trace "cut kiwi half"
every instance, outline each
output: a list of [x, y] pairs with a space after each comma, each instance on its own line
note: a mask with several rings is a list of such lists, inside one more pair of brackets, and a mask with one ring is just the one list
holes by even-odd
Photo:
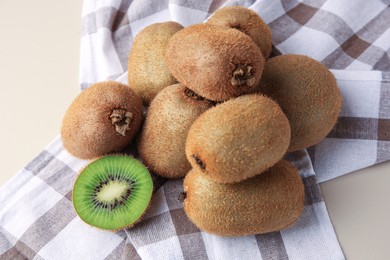
[[108, 230], [118, 230], [133, 226], [142, 216], [148, 207], [150, 202], [153, 190], [153, 182], [150, 174], [146, 167], [137, 160], [131, 157], [124, 155], [112, 155], [99, 158], [88, 165], [82, 170], [75, 183], [72, 196], [74, 208], [78, 215], [85, 223], [98, 228]]

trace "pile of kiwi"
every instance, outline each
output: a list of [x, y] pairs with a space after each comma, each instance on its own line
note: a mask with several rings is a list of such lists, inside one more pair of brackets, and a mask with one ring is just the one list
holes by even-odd
[[[184, 178], [182, 194], [177, 194], [184, 203], [184, 209], [189, 219], [203, 231], [222, 236], [239, 236], [272, 232], [292, 226], [299, 217], [304, 207], [304, 186], [298, 171], [291, 163], [282, 159], [286, 153], [309, 147], [321, 141], [334, 127], [341, 109], [342, 99], [335, 79], [331, 72], [320, 63], [306, 56], [293, 54], [270, 57], [272, 47], [271, 30], [257, 14], [249, 9], [237, 6], [221, 8], [207, 22], [186, 27], [174, 22], [157, 23], [144, 28], [135, 38], [129, 57], [128, 75], [129, 86], [111, 81], [97, 83], [86, 90], [77, 97], [65, 114], [61, 131], [64, 147], [75, 157], [93, 160], [80, 174], [75, 183], [73, 193], [74, 208], [82, 220], [91, 225], [102, 229], [115, 230], [132, 226], [139, 220], [149, 206], [154, 186], [149, 171], [164, 178]], [[117, 154], [130, 146], [135, 146], [141, 162], [126, 154]]]

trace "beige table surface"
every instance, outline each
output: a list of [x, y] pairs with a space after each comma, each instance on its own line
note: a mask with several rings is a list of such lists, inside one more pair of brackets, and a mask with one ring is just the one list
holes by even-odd
[[[81, 9], [82, 1], [55, 1], [51, 0], [29, 1], [0, 0], [0, 106], [1, 116], [0, 139], [0, 164], [2, 168], [0, 175], [0, 186], [4, 183], [35, 156], [58, 134], [62, 117], [68, 105], [79, 92], [78, 77], [79, 48], [81, 27]], [[320, 184], [334, 226], [345, 255], [349, 259], [390, 259], [390, 162], [379, 165]]]

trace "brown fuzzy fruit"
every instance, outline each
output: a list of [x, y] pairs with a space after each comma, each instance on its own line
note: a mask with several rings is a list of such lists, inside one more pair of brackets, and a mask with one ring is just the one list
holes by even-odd
[[67, 151], [77, 157], [84, 159], [91, 159], [112, 152], [119, 151], [128, 145], [140, 128], [142, 117], [142, 100], [134, 91], [127, 86], [118, 82], [109, 81], [94, 84], [82, 92], [73, 102], [66, 112], [63, 119], [61, 132], [63, 144]]
[[268, 58], [272, 50], [272, 37], [271, 30], [258, 14], [251, 10], [247, 8], [240, 6], [229, 6], [221, 9], [216, 12], [211, 17], [206, 23], [215, 25], [224, 26], [236, 29], [246, 34], [252, 38], [252, 39], [260, 49], [264, 57]]
[[256, 94], [249, 94], [228, 101], [208, 110], [199, 117], [190, 128], [187, 139], [186, 148], [186, 155], [193, 168], [197, 169], [203, 174], [217, 182], [222, 183], [227, 183], [238, 182], [256, 175], [264, 171], [273, 165], [282, 158], [285, 153], [290, 141], [290, 128], [288, 120], [278, 105], [270, 99], [264, 96]]
[[231, 184], [222, 184], [214, 182], [208, 178], [198, 173], [195, 169], [188, 173], [184, 180], [184, 210], [191, 221], [199, 228], [204, 231], [221, 236], [240, 236], [267, 233], [280, 230], [290, 226], [298, 219], [304, 207], [304, 188], [302, 180], [298, 172], [291, 163], [285, 161], [281, 161], [264, 173], [239, 183]]
[[165, 54], [167, 46], [169, 40], [175, 33], [183, 28], [183, 26], [175, 22], [166, 22], [162, 23], [155, 23], [145, 28], [136, 35], [128, 60], [128, 80], [129, 84], [141, 97], [145, 103], [149, 104], [159, 91], [168, 86], [177, 83], [176, 79], [171, 75], [165, 63]]
[[185, 154], [185, 144], [189, 128], [199, 115], [205, 111], [213, 105], [211, 102], [197, 96], [190, 90], [179, 84], [168, 87], [161, 91], [154, 99], [149, 107], [146, 119], [140, 136], [138, 142], [138, 149], [142, 159], [149, 168], [162, 177], [171, 178], [176, 178], [183, 177], [191, 168]]
[[262, 72], [264, 64], [264, 59], [258, 47], [249, 36], [237, 30], [226, 27], [217, 26], [206, 24], [198, 24], [186, 28], [178, 32], [171, 38], [167, 49], [166, 58], [167, 65], [175, 78], [184, 85], [192, 90], [199, 95], [207, 99], [215, 101], [223, 101], [250, 92], [259, 82]]
[[260, 87], [260, 91], [274, 99], [281, 107], [290, 121], [291, 129], [291, 142], [288, 151], [293, 151], [309, 147], [321, 141], [328, 134], [335, 124], [341, 109], [342, 99], [336, 80], [332, 73], [323, 65], [317, 61], [306, 56], [300, 55], [289, 54], [275, 57], [268, 60], [266, 64]]

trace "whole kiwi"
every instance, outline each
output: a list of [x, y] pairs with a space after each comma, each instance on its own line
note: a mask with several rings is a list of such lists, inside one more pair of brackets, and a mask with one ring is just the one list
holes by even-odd
[[199, 228], [204, 231], [221, 236], [240, 236], [266, 233], [280, 230], [292, 225], [299, 217], [304, 207], [304, 188], [301, 177], [298, 172], [291, 163], [284, 161], [280, 161], [266, 172], [239, 183], [229, 184], [222, 184], [215, 182], [199, 173], [194, 169], [187, 174], [184, 180], [184, 210], [191, 221]]
[[72, 103], [66, 112], [63, 118], [61, 132], [63, 144], [67, 151], [77, 157], [84, 159], [91, 159], [112, 152], [119, 151], [128, 145], [140, 128], [142, 117], [142, 100], [135, 92], [126, 85], [112, 81], [98, 82], [80, 93]]
[[268, 58], [272, 50], [272, 37], [271, 30], [258, 14], [251, 10], [247, 8], [240, 6], [228, 6], [222, 8], [215, 12], [207, 22], [209, 24], [217, 25], [221, 26], [225, 26], [236, 29], [246, 34], [252, 38], [252, 39], [260, 49], [264, 57]]
[[202, 113], [212, 106], [212, 103], [196, 95], [192, 91], [180, 84], [176, 84], [163, 89], [150, 104], [142, 131], [138, 140], [138, 150], [144, 162], [149, 168], [162, 177], [171, 178], [183, 177], [191, 168], [185, 154], [185, 144], [189, 128], [198, 117]]
[[186, 145], [186, 156], [193, 168], [217, 182], [222, 183], [229, 183], [238, 182], [258, 174], [264, 171], [273, 165], [282, 158], [285, 153], [290, 141], [290, 126], [287, 118], [278, 105], [270, 99], [264, 96], [255, 94], [241, 96], [227, 101], [212, 108], [203, 113], [193, 124], [189, 130]]
[[288, 151], [293, 151], [309, 147], [319, 142], [328, 134], [335, 124], [341, 109], [342, 99], [335, 77], [326, 67], [319, 62], [307, 56], [290, 54], [273, 57], [267, 61], [260, 86], [260, 91], [275, 100], [280, 106], [290, 121], [291, 129], [291, 142]]
[[165, 63], [165, 54], [167, 46], [169, 40], [175, 33], [183, 28], [183, 26], [175, 22], [166, 22], [162, 23], [156, 23], [146, 27], [136, 35], [128, 60], [128, 83], [141, 97], [145, 103], [149, 104], [159, 91], [168, 86], [177, 83], [176, 79], [171, 75]]
[[257, 85], [260, 80], [264, 64], [264, 59], [258, 47], [249, 36], [235, 29], [225, 27], [206, 24], [197, 24], [186, 28], [178, 32], [170, 39], [166, 54], [166, 62], [171, 72], [176, 79], [199, 95], [207, 99], [215, 101], [223, 101], [250, 92]]

